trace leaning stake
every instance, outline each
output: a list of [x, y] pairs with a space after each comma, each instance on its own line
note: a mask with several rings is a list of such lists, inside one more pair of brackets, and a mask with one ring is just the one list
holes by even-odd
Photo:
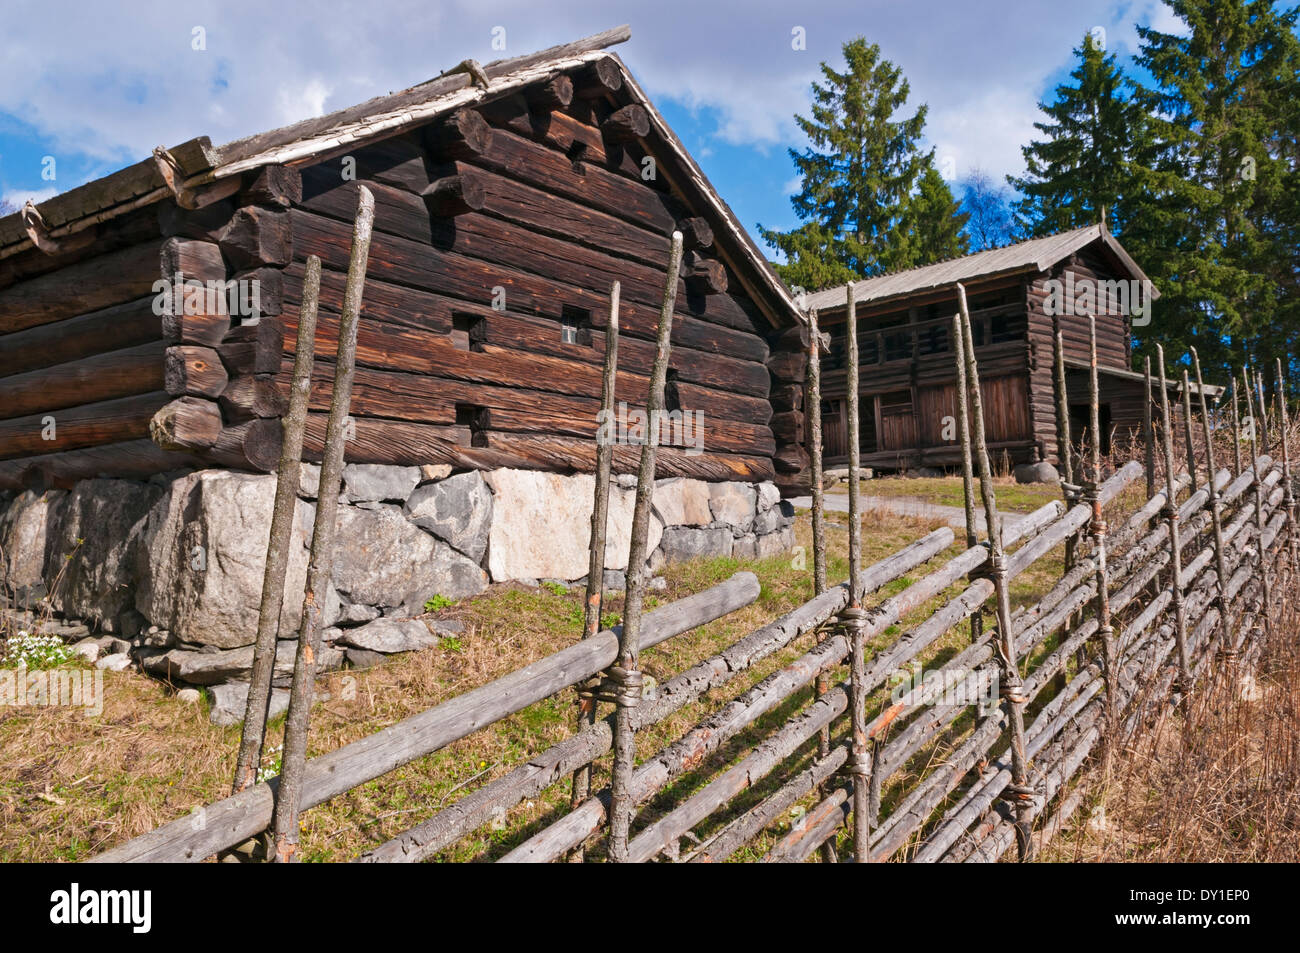
[[[1263, 536], [1267, 525], [1264, 513], [1264, 498], [1263, 475], [1259, 470], [1260, 449], [1257, 444], [1256, 431], [1256, 420], [1259, 419], [1259, 427], [1263, 428], [1263, 410], [1256, 419], [1251, 386], [1247, 371], [1243, 368], [1247, 417], [1251, 425], [1247, 428], [1250, 447], [1251, 465], [1255, 472], [1255, 503], [1258, 538], [1258, 573], [1263, 593], [1263, 605], [1271, 608], [1271, 582], [1267, 567], [1267, 556], [1263, 543]], [[1271, 631], [1271, 611], [1260, 612], [1266, 635]]]
[[274, 862], [296, 862], [299, 830], [299, 806], [308, 739], [309, 718], [322, 625], [323, 597], [331, 579], [338, 499], [355, 362], [357, 332], [374, 217], [374, 195], [361, 185], [340, 323], [335, 375], [327, 427], [308, 571], [285, 734], [282, 767], [273, 817]]
[[648, 429], [640, 460], [628, 559], [624, 615], [618, 658], [608, 674], [616, 707], [609, 835], [609, 858], [616, 863], [628, 860], [628, 841], [633, 803], [629, 784], [634, 770], [636, 718], [642, 687], [642, 678], [639, 668], [639, 641], [645, 585], [645, 566], [655, 474], [655, 460], [671, 344], [671, 329], [682, 256], [682, 234], [675, 231], [672, 236], [666, 283], [659, 320], [656, 355], [652, 371], [646, 408]]
[[972, 415], [975, 460], [978, 464], [989, 542], [989, 573], [995, 588], [998, 630], [996, 644], [1001, 669], [999, 690], [1006, 707], [1011, 733], [1012, 782], [1005, 790], [1014, 807], [1019, 857], [1022, 862], [1032, 860], [1031, 821], [1034, 792], [1029, 783], [1023, 714], [1026, 699], [1017, 662], [1016, 641], [1012, 625], [1009, 592], [1002, 541], [1002, 532], [987, 450], [979, 378], [969, 314], [963, 288], [959, 283], [958, 292], [964, 330], [963, 341]]
[[1178, 510], [1175, 497], [1176, 485], [1174, 463], [1172, 425], [1163, 349], [1158, 343], [1156, 347], [1161, 397], [1163, 447], [1166, 473], [1166, 499], [1163, 515], [1168, 525], [1171, 555], [1170, 564], [1171, 594], [1175, 617], [1175, 634], [1178, 657], [1178, 676], [1175, 692], [1184, 693], [1190, 690], [1190, 663], [1186, 641], [1187, 635], [1183, 588]]
[[[822, 424], [820, 402], [820, 352], [822, 343], [817, 308], [808, 310], [809, 333], [808, 362], [805, 391], [805, 409], [809, 424], [808, 444], [810, 457], [813, 549], [814, 595], [820, 595], [827, 589], [823, 472]], [[826, 758], [830, 752], [830, 726], [826, 725], [819, 733], [818, 758]], [[815, 680], [815, 692], [818, 698], [829, 690], [830, 680], [828, 673], [820, 673]], [[834, 844], [830, 839], [821, 846], [821, 855], [824, 862], [833, 863], [837, 861]], [[818, 799], [825, 796], [825, 784], [818, 784]]]
[[1208, 407], [1198, 352], [1193, 346], [1189, 351], [1193, 360], [1200, 400], [1203, 435], [1206, 447], [1208, 506], [1211, 514], [1214, 552], [1216, 561], [1220, 638], [1221, 652], [1231, 651], [1231, 602], [1228, 591], [1229, 576], [1223, 537], [1220, 494], [1215, 479], [1216, 470], [1215, 454]]
[[253, 785], [261, 762], [284, 595], [289, 546], [300, 482], [301, 458], [312, 377], [321, 268], [320, 258], [308, 256], [304, 278], [288, 410], [282, 422], [283, 436], [271, 522], [250, 685], [232, 792], [237, 793]]
[[[616, 385], [619, 312], [621, 284], [614, 280], [610, 293], [610, 307], [605, 339], [601, 408], [597, 422], [597, 442], [593, 513], [591, 524], [583, 638], [592, 638], [599, 632], [603, 599], [603, 585], [607, 532], [609, 489], [614, 441], [614, 401]], [[597, 677], [578, 687], [578, 731], [595, 724], [599, 681]], [[574, 771], [572, 782], [571, 809], [576, 809], [587, 797], [590, 789], [591, 765], [585, 764]], [[570, 862], [581, 863], [585, 854], [580, 846], [569, 855]]]

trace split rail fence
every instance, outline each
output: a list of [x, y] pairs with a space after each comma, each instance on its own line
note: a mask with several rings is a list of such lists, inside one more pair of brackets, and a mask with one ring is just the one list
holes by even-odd
[[[953, 320], [967, 517], [964, 548], [953, 557], [954, 531], [937, 529], [870, 566], [861, 566], [857, 444], [857, 346], [851, 288], [848, 302], [849, 580], [828, 586], [820, 454], [819, 363], [823, 338], [809, 313], [807, 401], [812, 472], [815, 597], [653, 688], [641, 677], [640, 652], [754, 603], [759, 580], [746, 572], [671, 605], [643, 613], [649, 510], [654, 487], [655, 433], [641, 451], [622, 626], [599, 631], [610, 464], [609, 446], [599, 446], [585, 637], [556, 654], [299, 766], [291, 813], [308, 809], [552, 696], [578, 694], [575, 733], [364, 855], [368, 862], [409, 862], [432, 858], [553, 785], [572, 784], [571, 809], [505, 854], [504, 862], [576, 860], [601, 854], [612, 861], [724, 862], [743, 850], [766, 861], [994, 861], [1009, 853], [1028, 861], [1072, 818], [1088, 790], [1077, 778], [1086, 767], [1105, 766], [1114, 748], [1156, 712], [1252, 664], [1263, 644], [1271, 586], [1294, 585], [1299, 553], [1283, 369], [1277, 365], [1271, 421], [1262, 376], [1242, 377], [1247, 417], [1238, 425], [1238, 387], [1232, 386], [1232, 422], [1183, 376], [1182, 407], [1171, 409], [1163, 364], [1147, 376], [1146, 460], [1111, 467], [1102, 459], [1094, 333], [1090, 433], [1071, 437], [1068, 412], [1058, 413], [1062, 447], [1085, 446], [1063, 459], [1063, 499], [1003, 525], [984, 437], [978, 371], [963, 290], [958, 286], [961, 311]], [[284, 796], [280, 780], [235, 786], [237, 793], [95, 857], [101, 861], [201, 861], [269, 831]], [[636, 759], [637, 733], [728, 687], [805, 636], [814, 646], [727, 701], [659, 749]], [[676, 281], [667, 282], [647, 411], [662, 410]], [[1013, 611], [1009, 586], [1063, 549], [1066, 555], [1047, 592]], [[638, 824], [638, 817], [665, 789], [687, 776], [701, 781], [690, 794]], [[611, 407], [617, 336], [618, 284], [612, 290], [604, 406]], [[901, 691], [896, 677], [924, 660], [932, 669]], [[613, 751], [609, 785], [598, 785], [592, 767]], [[1064, 406], [1064, 366], [1057, 334], [1058, 405]], [[682, 246], [674, 235], [668, 274], [675, 276]], [[970, 635], [952, 651], [951, 633]], [[976, 534], [978, 509], [989, 532]]]

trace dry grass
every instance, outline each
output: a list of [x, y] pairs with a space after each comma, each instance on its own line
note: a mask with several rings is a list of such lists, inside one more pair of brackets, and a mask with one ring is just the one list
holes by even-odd
[[1150, 728], [1121, 751], [1108, 784], [1093, 778], [1097, 788], [1068, 831], [1052, 844], [1046, 860], [1129, 862], [1293, 862], [1300, 853], [1300, 639], [1300, 596], [1292, 581], [1275, 610], [1273, 633], [1253, 674], [1217, 661], [1204, 688], [1184, 711], [1165, 708]]
[[[77, 860], [117, 844], [227, 793], [239, 737], [238, 728], [220, 729], [208, 723], [206, 707], [179, 703], [169, 687], [135, 672], [105, 673], [105, 707], [99, 718], [66, 708], [3, 709], [0, 724], [0, 860]], [[332, 750], [567, 646], [580, 637], [580, 594], [504, 585], [438, 614], [466, 622], [466, 635], [428, 651], [396, 657], [371, 670], [332, 673], [320, 679], [319, 689], [329, 696], [313, 713], [310, 754]], [[302, 841], [306, 860], [345, 860], [397, 834], [571, 733], [575, 711], [571, 692], [531, 706], [492, 727], [304, 813]], [[644, 668], [662, 681], [812, 596], [810, 533], [805, 517], [796, 526], [800, 551], [758, 561], [713, 558], [666, 568], [667, 589], [653, 594], [653, 604], [666, 604], [746, 569], [758, 573], [763, 588], [757, 603], [646, 652]], [[568, 802], [568, 784], [562, 783], [511, 812], [499, 829], [483, 829], [443, 854], [445, 860], [493, 859], [554, 817]], [[810, 637], [640, 736], [643, 752], [658, 747], [811, 645]], [[864, 562], [875, 561], [936, 527], [934, 523], [872, 513], [864, 519]], [[831, 579], [847, 574], [847, 532], [831, 529], [829, 541]], [[732, 758], [753, 738], [748, 734], [733, 741], [700, 769], [708, 773]], [[689, 792], [700, 780], [690, 775], [666, 792], [647, 817]], [[283, 723], [278, 719], [271, 724], [268, 745], [279, 745]], [[754, 729], [759, 733], [782, 715], [779, 711]], [[597, 765], [598, 783], [606, 779], [607, 765]], [[619, 612], [617, 599], [606, 611]]]

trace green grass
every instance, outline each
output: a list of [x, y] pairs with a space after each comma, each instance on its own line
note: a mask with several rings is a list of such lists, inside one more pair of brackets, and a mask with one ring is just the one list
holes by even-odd
[[[890, 476], [861, 481], [861, 492], [868, 495], [917, 499], [934, 504], [964, 508], [963, 484], [960, 477], [925, 477], [913, 478]], [[1006, 477], [995, 480], [995, 492], [999, 508], [1008, 512], [1027, 513], [1062, 497], [1059, 487], [1043, 484], [1017, 484]], [[840, 487], [834, 491], [840, 493], [847, 492]]]

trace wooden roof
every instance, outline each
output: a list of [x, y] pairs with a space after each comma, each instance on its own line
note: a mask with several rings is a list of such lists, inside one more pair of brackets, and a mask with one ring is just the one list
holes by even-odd
[[[898, 272], [865, 279], [853, 284], [855, 302], [859, 304], [881, 302], [922, 292], [938, 290], [955, 284], [1011, 274], [1044, 272], [1071, 255], [1094, 242], [1101, 241], [1133, 279], [1145, 282], [1148, 278], [1102, 223]], [[806, 306], [821, 310], [845, 306], [846, 285], [807, 295]], [[1160, 294], [1152, 285], [1151, 292], [1153, 298]]]
[[[767, 302], [781, 325], [803, 321], [802, 313], [759, 249], [617, 56], [606, 52], [604, 48], [630, 39], [630, 28], [623, 26], [573, 42], [527, 55], [481, 65], [469, 60], [427, 82], [322, 116], [213, 147], [208, 137], [199, 137], [167, 151], [175, 163], [170, 175], [164, 174], [163, 163], [154, 157], [53, 197], [35, 207], [50, 238], [57, 239], [129, 211], [172, 197], [174, 188], [193, 190], [266, 165], [308, 165], [362, 144], [394, 136], [465, 107], [477, 106], [606, 57], [618, 65], [629, 99], [645, 107], [651, 118], [651, 135], [657, 137], [680, 167], [678, 186], [700, 197], [733, 248], [719, 251], [752, 296]], [[0, 259], [33, 247], [22, 211], [0, 218]]]

